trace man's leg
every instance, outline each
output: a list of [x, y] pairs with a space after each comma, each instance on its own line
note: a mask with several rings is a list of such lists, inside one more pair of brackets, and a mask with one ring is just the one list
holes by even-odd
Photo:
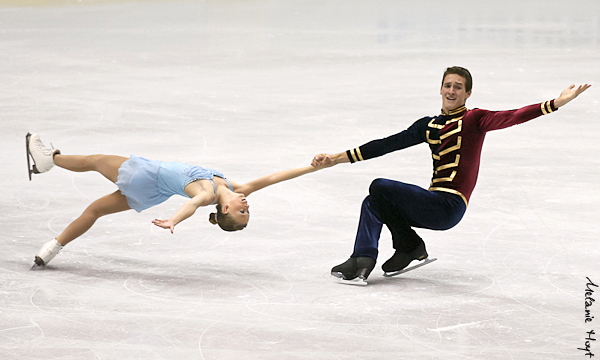
[[383, 265], [384, 271], [388, 272], [402, 269], [415, 259], [422, 260], [428, 257], [424, 242], [411, 227], [416, 227], [437, 230], [446, 230], [459, 223], [467, 207], [459, 196], [440, 192], [432, 192], [413, 185], [385, 179], [377, 179], [371, 184], [370, 191], [373, 207], [377, 210], [383, 223], [388, 227], [392, 235], [393, 243], [396, 252], [393, 257]]
[[[378, 243], [383, 223], [387, 226], [391, 233], [396, 254], [382, 266], [386, 272], [396, 271], [406, 267], [414, 259], [422, 260], [428, 257], [424, 242], [411, 227], [417, 227], [438, 230], [444, 230], [453, 227], [461, 219], [466, 207], [461, 198], [451, 194], [431, 192], [417, 186], [386, 179], [377, 179], [372, 182], [369, 191], [370, 195], [363, 201], [360, 220], [354, 247], [354, 252], [349, 260], [333, 268], [331, 273], [337, 272], [346, 278], [351, 274], [357, 274], [362, 272], [356, 260], [376, 259], [378, 255]], [[372, 267], [366, 270], [371, 271], [376, 263], [372, 262]]]
[[379, 214], [375, 210], [371, 202], [371, 196], [367, 196], [363, 202], [361, 210], [358, 228], [352, 258], [367, 256], [377, 260], [378, 254], [378, 244], [383, 224]]
[[382, 223], [372, 209], [370, 203], [370, 198], [368, 195], [363, 201], [355, 244], [354, 251], [351, 257], [345, 262], [332, 268], [331, 273], [333, 276], [347, 280], [352, 280], [357, 278], [364, 284], [375, 265], [378, 252], [378, 242], [382, 227]]

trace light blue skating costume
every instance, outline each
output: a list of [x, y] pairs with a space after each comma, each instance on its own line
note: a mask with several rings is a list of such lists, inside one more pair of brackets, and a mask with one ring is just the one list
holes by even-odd
[[216, 196], [216, 185], [213, 180], [214, 176], [222, 178], [227, 182], [229, 188], [233, 191], [232, 184], [218, 171], [176, 162], [162, 162], [132, 155], [129, 159], [122, 164], [118, 171], [118, 179], [116, 184], [121, 192], [126, 198], [128, 205], [138, 212], [142, 211], [165, 201], [175, 194], [190, 198], [184, 190], [187, 185], [198, 180], [208, 180], [212, 183]]

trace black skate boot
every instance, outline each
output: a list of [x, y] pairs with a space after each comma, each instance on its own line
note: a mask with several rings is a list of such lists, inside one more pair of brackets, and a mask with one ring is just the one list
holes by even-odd
[[340, 282], [348, 284], [359, 285], [367, 285], [366, 280], [376, 264], [376, 260], [370, 257], [359, 257], [355, 258], [350, 258], [345, 262], [332, 268], [331, 275], [339, 279]]
[[421, 261], [428, 258], [428, 254], [425, 247], [425, 243], [421, 240], [417, 247], [413, 250], [409, 252], [403, 252], [399, 250], [396, 250], [395, 254], [382, 265], [382, 268], [386, 276], [394, 276], [391, 274], [397, 273], [402, 270], [406, 268], [413, 260], [417, 260]]

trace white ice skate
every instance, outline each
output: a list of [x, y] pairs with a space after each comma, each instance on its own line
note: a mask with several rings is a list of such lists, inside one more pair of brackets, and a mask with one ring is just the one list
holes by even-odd
[[[54, 165], [53, 158], [55, 154], [60, 154], [59, 150], [52, 147], [48, 148], [44, 145], [38, 134], [32, 134], [28, 133], [26, 136], [26, 144], [29, 178], [31, 181], [31, 173], [43, 173], [49, 171]], [[32, 167], [30, 161], [30, 156], [33, 160], [34, 164]]]
[[56, 239], [52, 239], [52, 240], [44, 244], [35, 256], [34, 265], [32, 268], [46, 266], [60, 251], [64, 246], [59, 243]]

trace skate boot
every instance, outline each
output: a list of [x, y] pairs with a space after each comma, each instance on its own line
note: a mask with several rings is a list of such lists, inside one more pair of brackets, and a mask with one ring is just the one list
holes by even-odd
[[345, 262], [332, 268], [331, 275], [339, 279], [340, 282], [348, 284], [359, 285], [367, 285], [366, 281], [369, 275], [375, 266], [376, 260], [370, 257], [358, 257], [356, 258], [350, 258]]
[[[53, 158], [55, 154], [60, 154], [59, 150], [52, 147], [48, 148], [44, 145], [38, 134], [28, 134], [26, 136], [27, 159], [28, 163], [29, 177], [31, 181], [31, 174], [35, 172], [35, 174], [47, 172], [54, 166]], [[34, 165], [31, 167], [30, 158], [33, 159]]]
[[417, 260], [421, 261], [428, 258], [428, 254], [425, 247], [425, 243], [421, 240], [418, 246], [413, 250], [409, 252], [404, 252], [397, 250], [392, 257], [385, 262], [382, 266], [382, 268], [386, 276], [394, 276], [390, 274], [397, 273], [407, 267], [413, 260]]
[[38, 252], [35, 257], [35, 263], [34, 268], [36, 265], [40, 267], [47, 265], [60, 251], [64, 246], [59, 243], [56, 239], [52, 239], [52, 240], [44, 244]]

